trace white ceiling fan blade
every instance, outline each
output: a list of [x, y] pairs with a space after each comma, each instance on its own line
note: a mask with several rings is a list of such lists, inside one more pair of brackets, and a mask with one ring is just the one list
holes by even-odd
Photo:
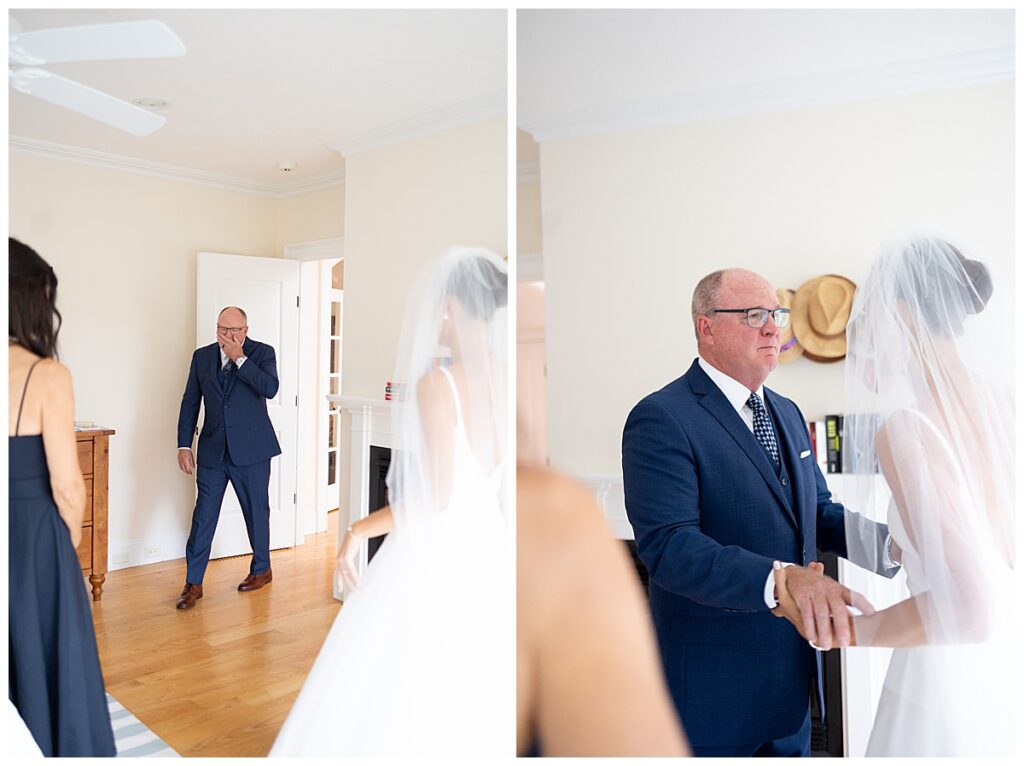
[[55, 63], [100, 60], [177, 57], [185, 55], [187, 49], [174, 32], [162, 22], [155, 20], [145, 20], [12, 33], [9, 39], [9, 62], [32, 66]]
[[10, 74], [11, 85], [20, 92], [40, 98], [57, 105], [82, 114], [137, 136], [145, 136], [157, 130], [166, 122], [165, 118], [120, 99], [80, 83], [40, 69], [32, 68], [22, 68]]

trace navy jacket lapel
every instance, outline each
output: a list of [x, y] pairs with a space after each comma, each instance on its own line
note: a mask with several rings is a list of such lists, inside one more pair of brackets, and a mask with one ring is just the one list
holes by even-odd
[[227, 395], [222, 385], [222, 373], [220, 350], [219, 345], [215, 343], [210, 348], [208, 364], [212, 378], [215, 384], [211, 388], [216, 395], [222, 399], [226, 399]]
[[765, 451], [721, 391], [695, 361], [687, 375], [690, 380], [691, 389], [708, 412], [713, 415], [750, 459], [774, 494], [792, 522], [796, 524], [796, 518], [787, 498], [781, 489], [778, 478]]

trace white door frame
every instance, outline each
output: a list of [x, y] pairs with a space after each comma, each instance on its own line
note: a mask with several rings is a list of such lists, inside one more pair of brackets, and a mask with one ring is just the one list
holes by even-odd
[[[331, 332], [325, 331], [320, 336], [320, 374], [318, 378], [320, 413], [318, 419], [321, 437], [317, 450], [317, 531], [325, 531], [327, 527], [327, 514], [331, 508], [341, 508], [342, 451], [341, 446], [342, 416], [340, 410], [335, 410], [337, 421], [335, 428], [336, 444], [335, 470], [336, 474], [335, 495], [328, 498], [328, 462], [325, 458], [331, 448], [324, 449], [329, 434], [331, 417], [331, 404], [326, 397], [332, 393], [329, 386], [331, 377], [330, 360]], [[341, 341], [344, 318], [344, 290], [333, 289], [332, 270], [338, 261], [321, 262], [320, 297], [321, 317], [321, 328], [329, 328], [332, 304], [336, 301], [341, 304], [338, 332], [339, 348], [338, 369], [341, 370], [341, 357], [344, 353]], [[341, 395], [340, 384], [335, 394]]]
[[[310, 397], [299, 396], [297, 419], [297, 440], [299, 445], [312, 443], [317, 445], [310, 458], [316, 462], [316, 479], [311, 482], [297, 461], [296, 469], [297, 519], [296, 544], [304, 544], [304, 535], [327, 530], [326, 514], [321, 512], [319, 487], [326, 474], [326, 466], [320, 466], [320, 447], [326, 440], [326, 388], [323, 382], [320, 343], [305, 344], [300, 342], [299, 357], [300, 383], [310, 369], [317, 377], [317, 393], [314, 401], [309, 401]], [[289, 244], [283, 246], [283, 258], [305, 262], [328, 260], [340, 260], [344, 258], [344, 236]], [[321, 338], [321, 310], [322, 286], [318, 277], [314, 291], [312, 281], [302, 280], [302, 290], [300, 294], [300, 337], [305, 338]]]

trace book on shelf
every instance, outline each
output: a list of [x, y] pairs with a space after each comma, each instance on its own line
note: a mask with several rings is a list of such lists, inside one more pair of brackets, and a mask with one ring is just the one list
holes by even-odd
[[843, 441], [842, 437], [843, 415], [825, 415], [825, 433], [827, 468], [827, 473], [842, 473], [843, 459], [842, 451]]

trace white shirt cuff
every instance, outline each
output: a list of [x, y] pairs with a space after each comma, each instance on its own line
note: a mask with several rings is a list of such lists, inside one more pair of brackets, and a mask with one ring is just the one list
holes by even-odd
[[[764, 592], [764, 598], [765, 602], [770, 609], [773, 609], [779, 605], [775, 595], [774, 569], [769, 571]], [[784, 567], [796, 566], [795, 564], [787, 562], [781, 562]]]
[[191, 451], [191, 447], [179, 447], [178, 450], [187, 450]]
[[238, 361], [236, 363], [235, 361], [236, 368], [240, 369], [247, 360], [249, 358], [245, 357], [240, 357]]

